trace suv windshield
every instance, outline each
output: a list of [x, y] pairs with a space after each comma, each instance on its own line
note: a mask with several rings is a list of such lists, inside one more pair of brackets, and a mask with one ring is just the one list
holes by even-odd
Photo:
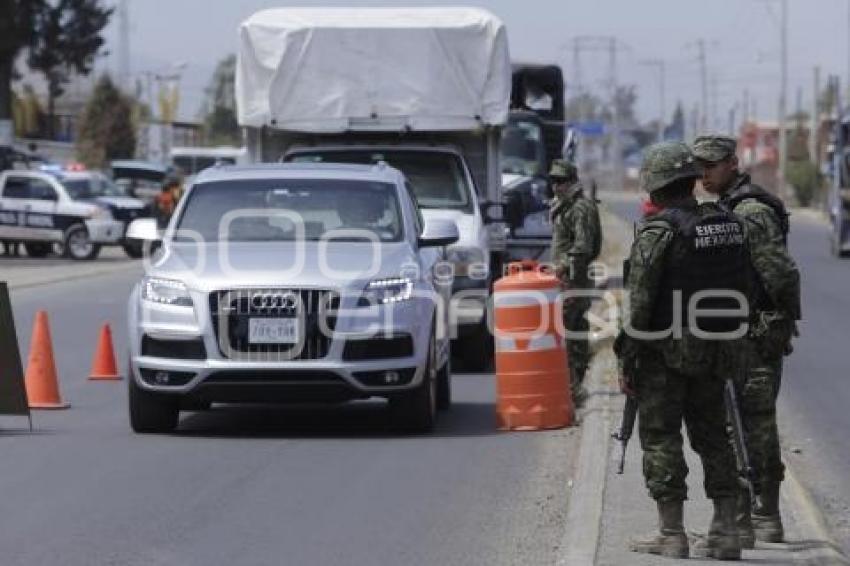
[[364, 181], [314, 179], [285, 179], [281, 180], [241, 180], [210, 182], [197, 185], [192, 188], [177, 227], [179, 241], [194, 241], [199, 238], [206, 242], [285, 241], [306, 240], [315, 241], [324, 238], [355, 241], [400, 241], [402, 236], [402, 220], [395, 186], [388, 183]]
[[287, 157], [286, 161], [299, 162], [318, 162], [360, 164], [376, 164], [383, 161], [401, 171], [409, 180], [419, 207], [427, 209], [456, 209], [466, 211], [471, 211], [472, 204], [466, 176], [459, 157], [451, 153], [436, 151], [386, 150], [356, 150], [336, 151], [328, 150], [303, 152]]
[[117, 197], [126, 196], [123, 190], [103, 175], [98, 174], [89, 176], [77, 178], [68, 178], [60, 177], [59, 180], [65, 188], [70, 198], [74, 200], [80, 200], [101, 197]]
[[543, 133], [540, 125], [532, 121], [520, 120], [512, 121], [503, 129], [501, 146], [502, 158], [502, 169], [504, 173], [510, 173], [531, 176], [543, 174], [543, 164], [545, 160], [545, 149], [543, 141]]

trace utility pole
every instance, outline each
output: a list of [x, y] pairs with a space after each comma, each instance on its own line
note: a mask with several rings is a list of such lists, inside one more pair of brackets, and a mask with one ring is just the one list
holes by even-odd
[[610, 41], [609, 53], [610, 61], [610, 82], [612, 117], [612, 137], [611, 141], [612, 163], [612, 168], [614, 172], [614, 178], [615, 189], [622, 190], [623, 186], [623, 157], [620, 142], [620, 115], [617, 97], [618, 93], [617, 62], [617, 39], [611, 36]]
[[820, 67], [816, 65], [814, 69], [813, 86], [813, 92], [809, 140], [809, 152], [810, 160], [818, 166], [820, 166], [819, 149], [820, 113], [820, 106], [819, 102], [820, 92]]
[[781, 80], [779, 100], [779, 168], [778, 172], [779, 194], [787, 196], [786, 180], [787, 158], [787, 131], [786, 124], [787, 110], [786, 106], [787, 102], [787, 81], [788, 59], [787, 45], [788, 19], [788, 5], [787, 0], [780, 0], [781, 4], [781, 28], [780, 32], [781, 44]]
[[[586, 103], [584, 93], [584, 87], [582, 82], [581, 63], [581, 46], [580, 41], [576, 39], [573, 45], [573, 59], [576, 87], [576, 94], [578, 118], [579, 125], [586, 120], [584, 108]], [[579, 135], [578, 144], [578, 156], [576, 165], [582, 171], [586, 162], [587, 147], [584, 135]]]
[[718, 87], [718, 78], [715, 71], [711, 76], [711, 130], [715, 130], [719, 129], [718, 100], [719, 96]]
[[707, 129], [706, 119], [708, 112], [708, 91], [707, 72], [706, 49], [705, 39], [700, 38], [696, 43], [698, 50], [698, 59], [700, 67], [701, 85], [701, 114], [700, 127], [703, 132]]
[[[581, 54], [586, 51], [609, 52], [609, 76], [606, 82], [609, 92], [609, 101], [612, 117], [609, 135], [609, 167], [616, 178], [615, 183], [616, 187], [622, 187], [622, 157], [620, 149], [620, 137], [621, 119], [616, 102], [618, 80], [617, 79], [617, 51], [624, 48], [615, 37], [607, 36], [582, 36], [572, 39], [574, 64], [579, 71], [581, 67]], [[583, 134], [580, 138], [580, 161], [585, 161], [587, 143]], [[581, 120], [592, 118], [581, 103], [579, 111]], [[584, 86], [581, 92], [581, 102], [588, 102], [589, 90]], [[588, 81], [583, 81], [585, 85]]]
[[736, 109], [737, 103], [731, 107], [730, 107], [728, 115], [728, 135], [733, 137], [737, 137], [735, 133], [735, 129]]
[[743, 111], [742, 120], [745, 125], [750, 121], [750, 94], [749, 89], [745, 89], [743, 96]]
[[127, 92], [131, 92], [132, 87], [131, 83], [129, 25], [129, 15], [128, 0], [121, 0], [118, 8], [119, 30], [119, 51], [118, 55], [119, 73], [118, 71], [120, 88]]
[[666, 88], [665, 84], [666, 66], [665, 61], [660, 59], [650, 59], [639, 62], [644, 65], [656, 67], [659, 73], [659, 93], [660, 111], [658, 123], [658, 141], [661, 142], [664, 138], [666, 115]]

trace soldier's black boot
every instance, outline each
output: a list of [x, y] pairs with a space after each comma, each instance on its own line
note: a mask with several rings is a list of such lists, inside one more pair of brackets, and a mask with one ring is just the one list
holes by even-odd
[[756, 540], [763, 542], [779, 543], [784, 541], [784, 530], [779, 509], [780, 481], [770, 481], [762, 483], [761, 492], [757, 497], [752, 517]]
[[659, 533], [636, 539], [632, 539], [629, 544], [629, 550], [634, 552], [659, 555], [674, 558], [689, 558], [689, 542], [683, 526], [683, 501], [675, 501], [657, 502], [659, 518]]
[[743, 490], [739, 492], [737, 502], [737, 515], [736, 520], [740, 542], [742, 549], [753, 549], [755, 544], [755, 536], [751, 513], [752, 504], [749, 490]]
[[736, 519], [738, 501], [736, 497], [714, 499], [714, 513], [707, 537], [694, 544], [694, 557], [713, 558], [721, 560], [741, 560], [741, 544], [738, 534]]

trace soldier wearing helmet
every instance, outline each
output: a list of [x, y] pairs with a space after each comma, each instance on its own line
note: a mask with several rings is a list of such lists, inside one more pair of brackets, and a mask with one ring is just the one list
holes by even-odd
[[[553, 160], [549, 176], [555, 197], [551, 212], [551, 218], [553, 227], [552, 256], [557, 275], [567, 289], [581, 290], [590, 288], [589, 265], [599, 255], [601, 244], [601, 231], [599, 215], [595, 201], [585, 196], [582, 185], [579, 181], [575, 164], [562, 160]], [[571, 373], [571, 386], [574, 403], [578, 406], [582, 406], [587, 394], [582, 382], [589, 364], [589, 324], [585, 316], [590, 307], [590, 299], [586, 297], [569, 297], [564, 302], [563, 313], [565, 330], [569, 331], [567, 343]]]
[[737, 385], [750, 459], [754, 472], [754, 486], [757, 496], [752, 509], [748, 492], [743, 491], [739, 498], [738, 524], [744, 534], [744, 545], [751, 548], [755, 539], [767, 542], [783, 542], [784, 534], [779, 508], [779, 493], [784, 474], [776, 420], [776, 403], [781, 381], [783, 357], [790, 352], [796, 321], [800, 319], [800, 274], [787, 249], [788, 214], [781, 200], [751, 182], [750, 176], [739, 171], [735, 139], [721, 135], [703, 135], [694, 140], [694, 153], [702, 170], [702, 185], [708, 192], [718, 195], [720, 204], [743, 220], [747, 232], [749, 251], [755, 273], [756, 292], [754, 299], [750, 336], [743, 343], [747, 370]]
[[[702, 459], [707, 496], [714, 501], [714, 513], [708, 538], [698, 549], [700, 555], [726, 559], [740, 559], [741, 551], [735, 520], [736, 497], [738, 489], [735, 461], [727, 438], [723, 400], [724, 377], [739, 366], [733, 352], [745, 329], [746, 316], [729, 315], [729, 310], [745, 310], [747, 302], [746, 254], [743, 227], [736, 218], [713, 203], [698, 204], [692, 193], [699, 173], [695, 159], [684, 143], [664, 141], [647, 149], [640, 173], [640, 186], [661, 211], [648, 217], [639, 228], [630, 253], [630, 268], [625, 284], [628, 299], [623, 329], [614, 344], [622, 372], [621, 389], [637, 398], [645, 483], [658, 507], [660, 532], [630, 542], [631, 551], [683, 558], [691, 554], [683, 523], [683, 505], [687, 495], [687, 469], [682, 449], [681, 429], [683, 420], [692, 446]], [[705, 316], [703, 309], [725, 310], [722, 316]], [[723, 292], [721, 297], [702, 298], [706, 291]]]

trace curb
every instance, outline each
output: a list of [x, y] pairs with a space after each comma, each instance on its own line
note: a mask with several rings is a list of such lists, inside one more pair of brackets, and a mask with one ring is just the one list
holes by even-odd
[[850, 565], [850, 561], [832, 536], [823, 514], [818, 507], [809, 491], [801, 484], [787, 460], [784, 480], [785, 488], [783, 497], [786, 501], [786, 513], [791, 513], [800, 529], [803, 540], [816, 540], [823, 541], [824, 545], [820, 548], [803, 548], [797, 551], [802, 557], [805, 564], [821, 566], [829, 566]]
[[33, 281], [25, 281], [16, 283], [10, 282], [6, 282], [10, 290], [20, 290], [61, 283], [80, 280], [129, 271], [133, 268], [139, 266], [135, 261], [124, 265], [89, 271], [82, 273], [61, 276], [57, 275], [47, 278], [40, 279]]
[[600, 350], [593, 358], [590, 370], [589, 396], [583, 419], [579, 449], [576, 457], [577, 467], [562, 539], [557, 566], [594, 565], [601, 532], [604, 498], [607, 476], [611, 421], [610, 398], [607, 394], [603, 376], [613, 361], [613, 355]]

